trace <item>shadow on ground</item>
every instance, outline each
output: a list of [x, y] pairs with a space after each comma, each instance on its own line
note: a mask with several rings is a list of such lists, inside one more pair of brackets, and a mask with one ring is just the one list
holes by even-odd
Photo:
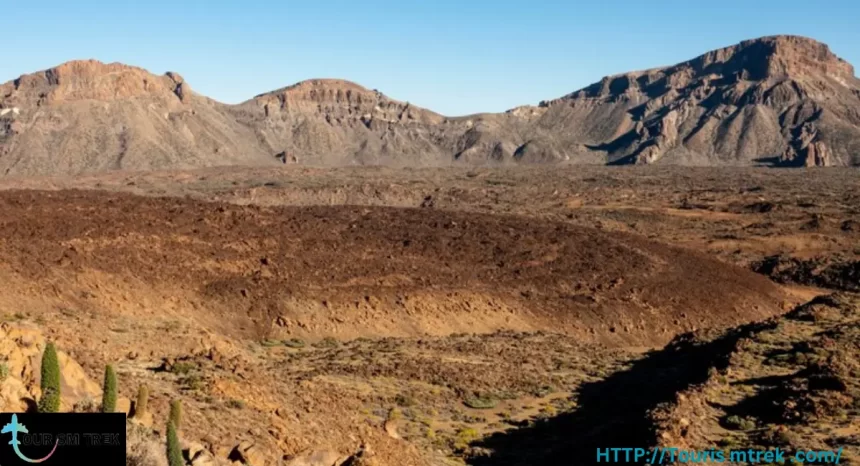
[[689, 334], [679, 336], [663, 349], [651, 352], [627, 369], [608, 376], [602, 380], [583, 385], [578, 392], [578, 409], [534, 424], [487, 437], [472, 445], [477, 452], [486, 449], [493, 453], [489, 456], [474, 456], [467, 459], [467, 463], [474, 466], [543, 465], [561, 465], [597, 463], [596, 453], [598, 448], [625, 447], [650, 447], [656, 443], [656, 434], [647, 414], [662, 403], [673, 401], [678, 392], [706, 380], [711, 367], [725, 368], [738, 340], [751, 332], [763, 329], [766, 324], [751, 324], [730, 331], [715, 339], [706, 339]]

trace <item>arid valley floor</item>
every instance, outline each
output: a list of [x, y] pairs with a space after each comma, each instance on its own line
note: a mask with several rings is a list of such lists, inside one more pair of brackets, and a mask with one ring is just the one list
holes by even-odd
[[402, 169], [370, 168], [319, 169], [287, 166], [105, 174], [68, 178], [7, 178], [0, 181], [0, 315], [0, 350], [12, 374], [0, 386], [0, 399], [8, 407], [37, 394], [39, 348], [49, 339], [71, 359], [64, 361], [64, 407], [79, 410], [99, 398], [103, 365], [116, 364], [125, 410], [141, 384], [150, 387], [152, 418], [129, 423], [129, 464], [164, 465], [163, 438], [169, 400], [182, 399], [185, 409], [182, 436], [189, 464], [310, 465], [558, 465], [594, 463], [595, 447], [767, 448], [844, 449], [841, 465], [860, 459], [860, 294], [860, 230], [860, 171], [851, 168], [797, 169], [642, 167], [553, 167]]

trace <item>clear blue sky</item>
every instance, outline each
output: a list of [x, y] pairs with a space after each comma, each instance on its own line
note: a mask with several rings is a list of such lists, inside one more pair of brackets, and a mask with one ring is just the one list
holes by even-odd
[[502, 110], [560, 96], [595, 82], [605, 75], [671, 64], [741, 40], [771, 34], [800, 34], [826, 42], [839, 55], [860, 68], [860, 0], [832, 0], [818, 3], [794, 0], [722, 0], [699, 2], [675, 0], [626, 1], [530, 0], [390, 0], [336, 1], [98, 0], [5, 1], [2, 8], [3, 52], [0, 61], [0, 82], [73, 59], [94, 58], [108, 62], [118, 61], [143, 67], [155, 73], [179, 71], [195, 90], [223, 102], [238, 103], [252, 96], [308, 78], [332, 77], [352, 80], [400, 99], [450, 115]]

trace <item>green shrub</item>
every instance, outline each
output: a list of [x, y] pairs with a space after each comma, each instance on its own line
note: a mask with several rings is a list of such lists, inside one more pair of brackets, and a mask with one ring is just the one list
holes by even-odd
[[304, 348], [307, 344], [302, 340], [298, 338], [291, 338], [289, 339], [281, 341], [283, 345], [290, 348]]
[[398, 408], [393, 408], [389, 411], [388, 416], [388, 420], [398, 420], [403, 418], [403, 412]]
[[459, 450], [463, 450], [468, 448], [469, 444], [479, 439], [480, 435], [476, 429], [469, 427], [465, 427], [458, 430], [456, 434], [452, 445], [454, 449]]
[[0, 362], [0, 382], [4, 381], [8, 378], [10, 371], [8, 364], [6, 362], [2, 362], [1, 364]]
[[269, 339], [261, 341], [261, 345], [265, 347], [275, 347], [280, 346], [284, 343], [283, 342], [279, 340], [273, 340]]
[[246, 406], [245, 405], [243, 401], [234, 399], [231, 399], [226, 402], [226, 406], [229, 408], [234, 409], [242, 409]]
[[552, 417], [556, 415], [557, 414], [557, 410], [554, 406], [550, 405], [549, 405], [542, 408], [541, 408], [539, 412], [541, 417], [546, 418]]
[[464, 401], [464, 403], [467, 407], [475, 409], [491, 409], [497, 407], [498, 401], [491, 397], [476, 397], [474, 398], [470, 398]]
[[116, 374], [112, 365], [106, 365], [103, 388], [102, 411], [104, 413], [112, 413], [116, 411], [117, 393], [117, 385]]
[[179, 383], [186, 388], [190, 390], [200, 390], [204, 389], [206, 385], [204, 380], [202, 376], [198, 374], [190, 374], [179, 379]]
[[168, 422], [167, 431], [167, 457], [169, 466], [184, 466], [184, 461], [177, 431], [177, 428], [172, 421]]
[[196, 364], [191, 362], [179, 361], [172, 365], [171, 370], [172, 373], [180, 375], [184, 375], [189, 373], [197, 368]]
[[543, 398], [551, 394], [555, 393], [556, 389], [551, 386], [543, 386], [532, 390], [531, 395], [538, 398]]
[[60, 372], [58, 358], [55, 346], [53, 342], [48, 342], [43, 353], [41, 364], [41, 377], [40, 386], [42, 394], [38, 404], [38, 412], [51, 413], [58, 412], [60, 407], [61, 392], [60, 387]]
[[725, 421], [725, 425], [729, 428], [734, 430], [738, 430], [747, 431], [755, 429], [757, 425], [754, 419], [749, 417], [741, 417], [736, 415], [728, 416]]
[[400, 394], [396, 395], [394, 400], [397, 405], [403, 407], [411, 407], [417, 404], [414, 398], [408, 395]]
[[170, 407], [169, 422], [172, 424], [178, 429], [182, 428], [181, 427], [182, 415], [182, 411], [181, 400], [172, 400]]

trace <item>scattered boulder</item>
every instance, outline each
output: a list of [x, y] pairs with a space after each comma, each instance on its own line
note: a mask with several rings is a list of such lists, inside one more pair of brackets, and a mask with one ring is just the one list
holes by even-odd
[[384, 429], [389, 437], [396, 439], [400, 439], [401, 437], [398, 432], [398, 425], [399, 423], [397, 419], [388, 419], [384, 425]]
[[833, 163], [832, 153], [826, 143], [821, 140], [818, 129], [811, 123], [806, 123], [796, 130], [797, 135], [792, 139], [781, 157], [781, 162], [787, 165], [813, 167], [822, 167], [831, 166]]
[[20, 380], [12, 377], [7, 377], [0, 385], [0, 411], [7, 412], [26, 412], [35, 402], [31, 394]]
[[230, 453], [228, 459], [232, 461], [239, 461], [241, 464], [249, 466], [267, 466], [275, 463], [273, 460], [262, 448], [252, 441], [248, 440], [244, 440], [237, 445], [236, 445]]
[[298, 157], [292, 154], [288, 154], [285, 150], [276, 154], [274, 157], [284, 164], [298, 164]]
[[190, 96], [190, 89], [182, 76], [177, 73], [173, 72], [167, 72], [166, 76], [173, 81], [174, 87], [173, 91], [175, 95], [179, 98], [181, 102], [186, 103]]
[[354, 454], [341, 464], [341, 466], [374, 466], [378, 463], [374, 459], [374, 455], [369, 445], [365, 444], [360, 447], [359, 451]]
[[219, 459], [214, 456], [199, 442], [189, 442], [183, 449], [183, 456], [187, 463], [192, 466], [216, 466], [229, 464], [226, 459]]

